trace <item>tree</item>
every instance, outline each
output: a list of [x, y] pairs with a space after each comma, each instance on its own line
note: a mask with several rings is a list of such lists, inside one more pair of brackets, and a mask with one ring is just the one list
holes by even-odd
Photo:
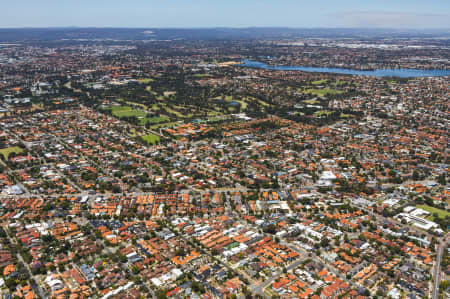
[[192, 280], [191, 286], [192, 290], [196, 293], [203, 293], [204, 291], [204, 286], [198, 282], [194, 280], [193, 282]]
[[140, 271], [138, 267], [136, 266], [132, 266], [131, 270], [134, 275], [137, 275]]
[[156, 293], [156, 295], [157, 299], [166, 299], [167, 297], [167, 291], [163, 289], [164, 290], [158, 290]]
[[320, 242], [320, 246], [323, 247], [327, 247], [329, 245], [329, 241], [327, 237], [322, 237], [321, 241]]
[[276, 228], [275, 224], [271, 224], [267, 226], [266, 226], [263, 231], [266, 233], [275, 234], [276, 232]]
[[445, 186], [447, 182], [446, 181], [446, 175], [445, 173], [441, 173], [443, 174], [439, 175], [437, 179], [438, 183]]
[[450, 286], [450, 282], [448, 280], [444, 280], [440, 283], [439, 288], [441, 290], [447, 290]]
[[16, 280], [12, 278], [8, 278], [7, 280], [6, 278], [5, 285], [9, 288], [7, 289], [14, 290], [16, 288], [17, 284]]

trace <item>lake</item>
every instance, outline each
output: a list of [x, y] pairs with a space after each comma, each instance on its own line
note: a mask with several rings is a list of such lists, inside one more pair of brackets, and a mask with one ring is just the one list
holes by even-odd
[[446, 76], [450, 76], [450, 70], [431, 70], [409, 69], [387, 69], [365, 70], [357, 70], [341, 68], [315, 67], [293, 66], [268, 66], [267, 64], [256, 61], [244, 60], [240, 66], [245, 67], [259, 68], [263, 69], [272, 70], [298, 71], [311, 72], [328, 73], [332, 73], [350, 75], [370, 76], [379, 77], [400, 77], [404, 78], [419, 77], [429, 77]]

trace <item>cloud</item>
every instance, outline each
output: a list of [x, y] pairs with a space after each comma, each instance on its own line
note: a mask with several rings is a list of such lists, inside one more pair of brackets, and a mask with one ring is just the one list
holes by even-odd
[[336, 13], [329, 15], [338, 26], [347, 27], [352, 27], [381, 28], [450, 28], [450, 15], [446, 14], [418, 13], [396, 12], [377, 12], [356, 11], [352, 12], [348, 12]]

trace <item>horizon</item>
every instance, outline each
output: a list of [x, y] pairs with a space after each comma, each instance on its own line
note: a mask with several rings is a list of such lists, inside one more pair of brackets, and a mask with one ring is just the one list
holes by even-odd
[[161, 27], [142, 27], [138, 26], [134, 27], [130, 26], [125, 27], [111, 26], [41, 26], [25, 26], [21, 27], [0, 27], [0, 30], [7, 29], [155, 29], [159, 30], [170, 29], [190, 30], [207, 29], [281, 29], [304, 30], [313, 30], [317, 29], [324, 30], [376, 30], [380, 31], [385, 30], [408, 31], [443, 31], [450, 30], [450, 27], [434, 28], [421, 28], [417, 27], [413, 28], [391, 27], [305, 27], [283, 26], [246, 26], [242, 27], [234, 26], [222, 26], [188, 27], [169, 26]]

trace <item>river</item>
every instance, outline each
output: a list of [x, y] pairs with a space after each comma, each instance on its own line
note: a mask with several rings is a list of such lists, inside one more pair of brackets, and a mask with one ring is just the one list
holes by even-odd
[[365, 70], [359, 70], [340, 68], [318, 67], [292, 66], [270, 66], [264, 63], [256, 61], [244, 60], [239, 66], [243, 67], [262, 68], [260, 69], [274, 70], [297, 71], [341, 74], [350, 75], [370, 76], [379, 77], [400, 77], [404, 78], [421, 77], [429, 77], [446, 76], [450, 76], [450, 70], [432, 70], [410, 69], [387, 69]]

